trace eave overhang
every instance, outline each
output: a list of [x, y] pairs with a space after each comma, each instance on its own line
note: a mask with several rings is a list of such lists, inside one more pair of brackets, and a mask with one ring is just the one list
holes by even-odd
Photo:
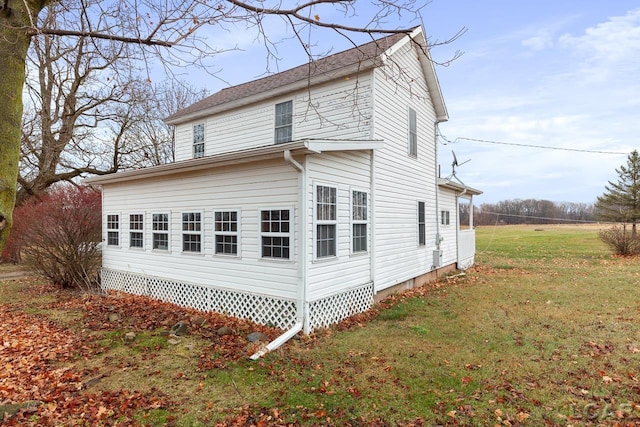
[[438, 178], [438, 186], [445, 189], [452, 190], [458, 193], [471, 195], [475, 196], [483, 193], [482, 191], [465, 185], [459, 182], [456, 182], [446, 178]]
[[105, 175], [87, 178], [82, 181], [84, 185], [100, 185], [167, 176], [221, 167], [248, 163], [257, 161], [284, 158], [285, 150], [294, 155], [318, 154], [326, 152], [383, 149], [384, 143], [380, 140], [341, 140], [319, 139], [306, 139], [283, 144], [272, 145], [192, 159], [146, 168], [119, 172]]

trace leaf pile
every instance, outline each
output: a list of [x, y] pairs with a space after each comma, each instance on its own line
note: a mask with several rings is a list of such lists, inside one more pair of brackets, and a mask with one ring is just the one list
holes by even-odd
[[[106, 295], [86, 294], [60, 290], [48, 285], [24, 282], [22, 302], [0, 303], [0, 324], [4, 325], [0, 339], [0, 419], [4, 425], [143, 425], [134, 417], [142, 411], [169, 407], [173, 403], [161, 391], [154, 389], [143, 392], [132, 390], [90, 392], [91, 378], [96, 375], [96, 369], [76, 370], [70, 367], [77, 358], [88, 358], [105, 350], [96, 343], [97, 332], [106, 332], [128, 330], [134, 332], [168, 330], [177, 322], [186, 321], [189, 326], [188, 335], [196, 335], [206, 339], [211, 343], [201, 357], [199, 368], [203, 370], [224, 366], [230, 361], [246, 357], [256, 350], [256, 345], [249, 345], [245, 335], [258, 330], [272, 339], [282, 333], [278, 329], [261, 326], [248, 321], [213, 313], [205, 313], [140, 296], [113, 292]], [[45, 316], [32, 313], [45, 313], [44, 309], [68, 320], [55, 322]], [[219, 336], [217, 330], [225, 325], [232, 333]], [[55, 296], [55, 301], [43, 304], [36, 300]]]
[[82, 337], [39, 316], [26, 314], [19, 307], [0, 305], [0, 322], [3, 326], [3, 333], [0, 339], [0, 397], [2, 401], [0, 417], [6, 425], [94, 425], [100, 423], [108, 425], [117, 419], [136, 425], [132, 418], [134, 410], [158, 408], [167, 405], [167, 400], [158, 390], [145, 394], [124, 390], [119, 392], [85, 393], [83, 379], [87, 373], [60, 366], [79, 356], [89, 356], [92, 349], [84, 344]]
[[[92, 295], [60, 304], [82, 309], [84, 327], [92, 331], [109, 330], [124, 328], [133, 331], [155, 331], [159, 329], [168, 330], [178, 322], [187, 322], [190, 335], [196, 335], [211, 343], [202, 357], [200, 369], [206, 370], [216, 367], [224, 367], [226, 363], [248, 357], [257, 350], [257, 346], [248, 345], [246, 337], [251, 332], [263, 332], [271, 341], [283, 332], [279, 329], [256, 324], [248, 320], [236, 318], [213, 312], [203, 312], [142, 296], [110, 291], [108, 295]], [[233, 333], [221, 335], [217, 331], [224, 327], [229, 328]], [[117, 314], [118, 321], [109, 321], [109, 315]]]

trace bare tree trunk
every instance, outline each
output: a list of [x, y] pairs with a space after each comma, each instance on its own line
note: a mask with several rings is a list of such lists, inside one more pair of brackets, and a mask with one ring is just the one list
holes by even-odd
[[31, 17], [35, 18], [40, 10], [44, 7], [44, 2], [13, 0], [3, 0], [0, 4], [0, 65], [0, 93], [2, 97], [0, 104], [0, 251], [4, 246], [12, 224], [12, 215], [15, 202], [21, 139], [21, 122], [23, 109], [22, 98], [23, 87], [25, 80], [25, 62], [30, 40], [30, 36], [25, 29], [31, 27]]

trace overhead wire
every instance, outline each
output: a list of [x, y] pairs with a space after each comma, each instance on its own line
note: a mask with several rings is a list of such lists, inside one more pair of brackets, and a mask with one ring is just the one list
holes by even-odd
[[561, 151], [578, 152], [598, 154], [623, 155], [627, 155], [630, 153], [617, 152], [613, 151], [595, 150], [572, 148], [547, 146], [543, 145], [527, 144], [498, 141], [476, 138], [458, 137], [453, 140], [448, 139], [440, 132], [438, 132], [439, 138], [444, 141], [443, 145], [458, 143], [460, 141], [465, 141], [486, 143], [493, 144], [512, 146], [553, 150]]

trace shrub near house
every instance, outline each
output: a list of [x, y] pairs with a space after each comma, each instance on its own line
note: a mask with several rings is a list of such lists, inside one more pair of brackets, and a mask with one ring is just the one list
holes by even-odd
[[52, 190], [42, 198], [29, 200], [14, 211], [15, 219], [13, 232], [3, 254], [3, 259], [14, 260], [22, 260], [30, 270], [50, 280], [56, 285], [64, 288], [73, 287], [84, 287], [94, 282], [101, 263], [99, 247], [101, 238], [101, 193], [86, 187], [64, 186]]

